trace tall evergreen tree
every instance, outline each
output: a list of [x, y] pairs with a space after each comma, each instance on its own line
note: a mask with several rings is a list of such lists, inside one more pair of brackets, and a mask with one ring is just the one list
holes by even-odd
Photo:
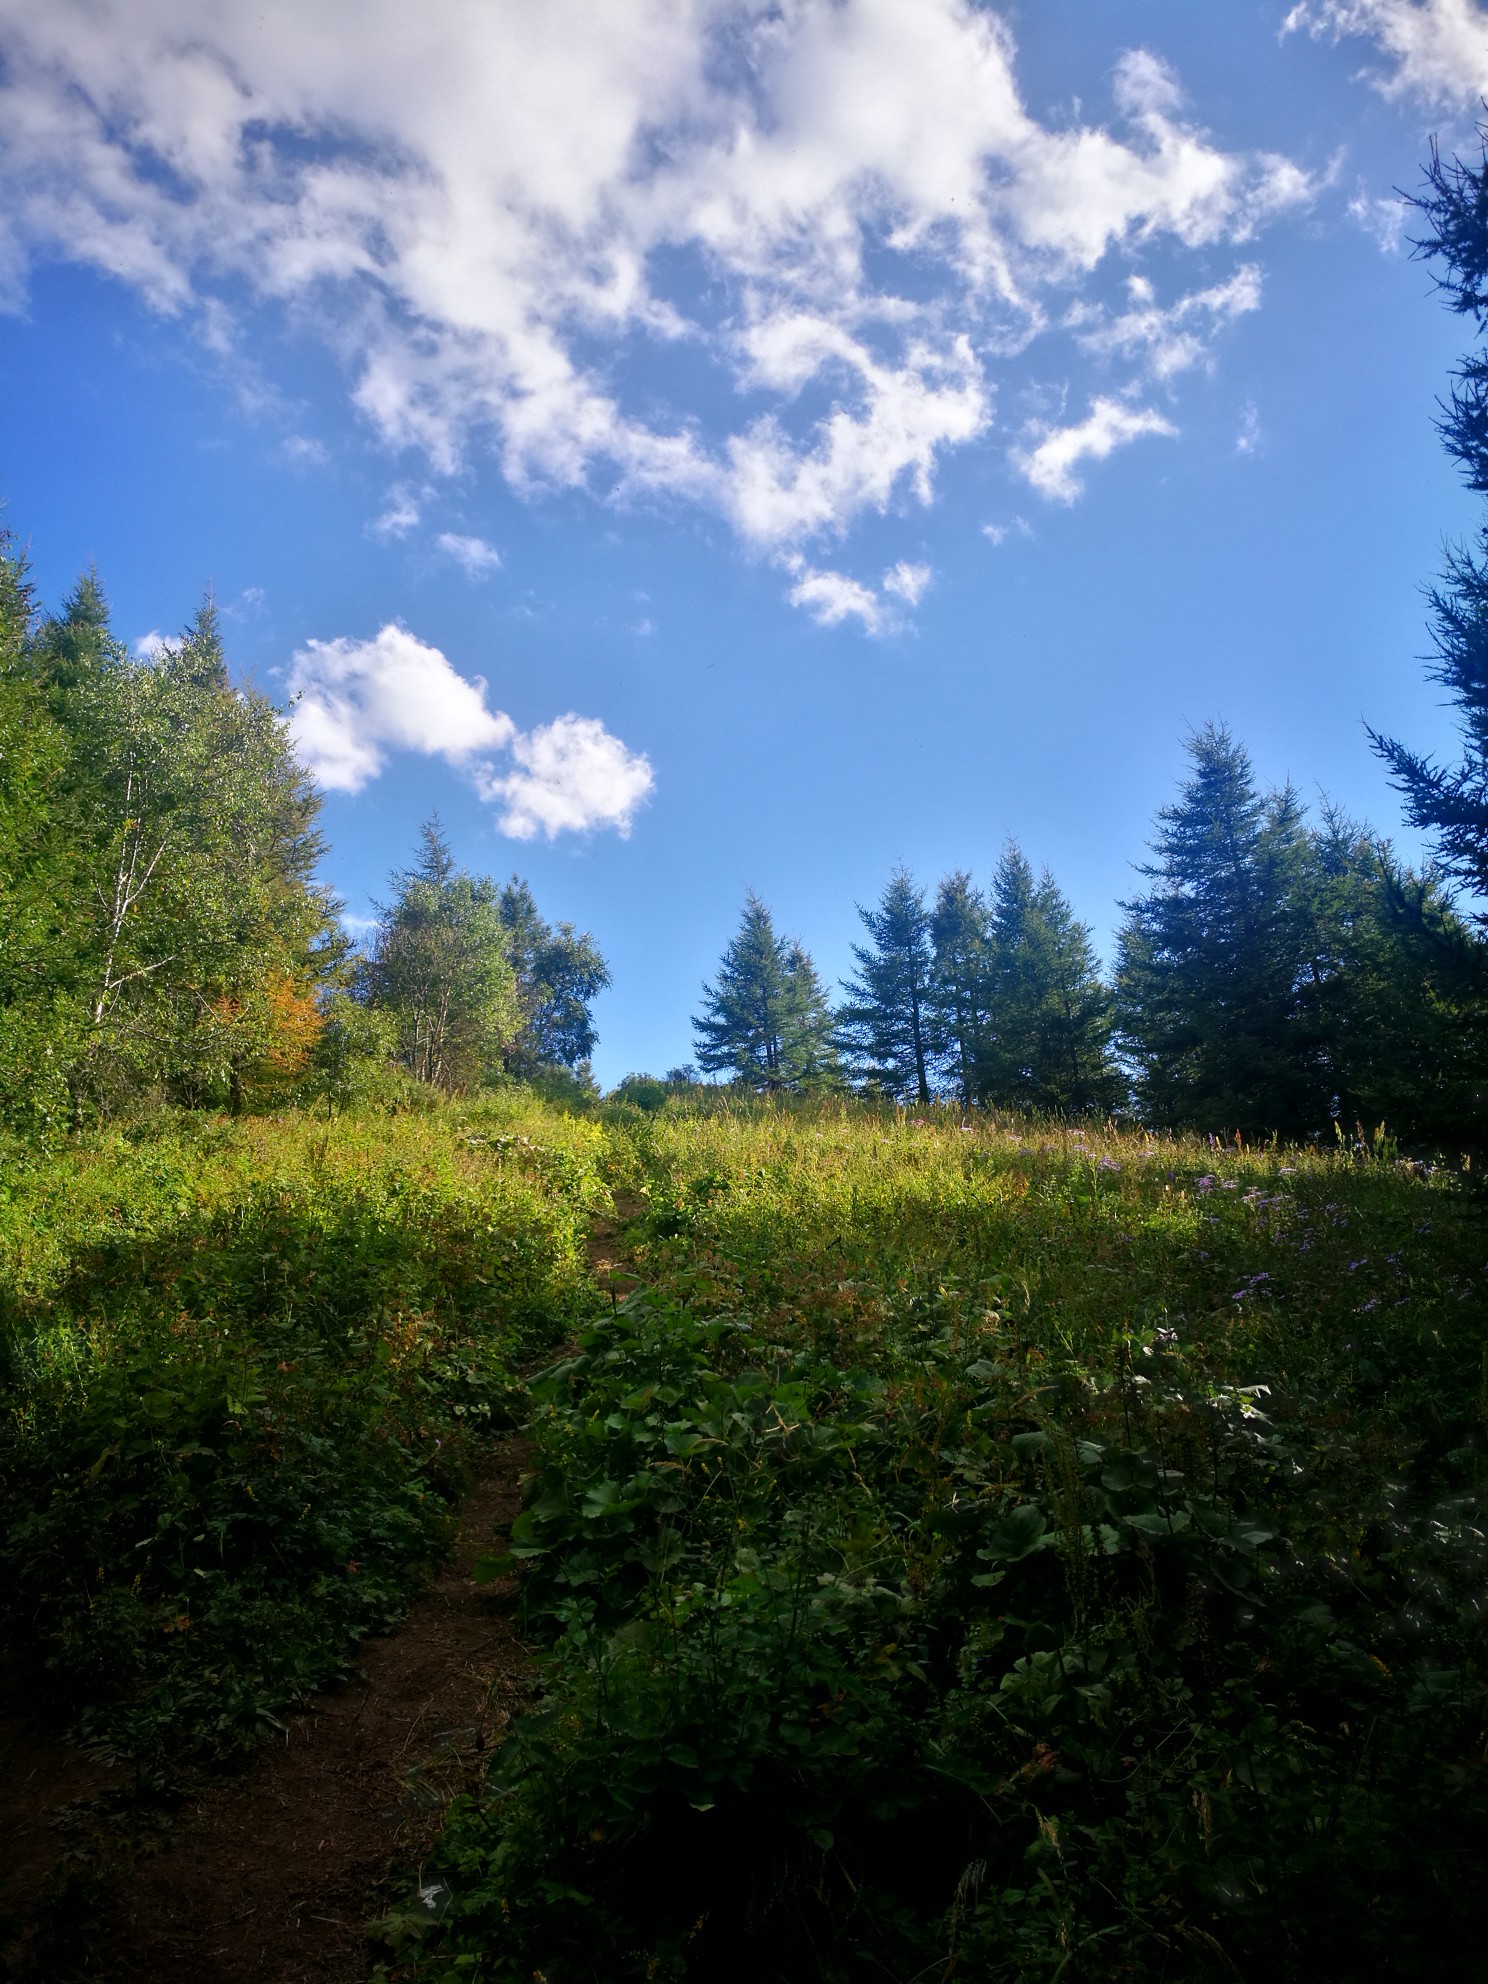
[[67, 796], [67, 740], [31, 667], [35, 599], [25, 559], [8, 532], [0, 531], [0, 1121], [15, 1129], [37, 1133], [66, 1120], [71, 1106], [66, 1078], [79, 1038], [77, 934], [73, 920], [85, 882]]
[[[1456, 1061], [1468, 1072], [1488, 1062], [1488, 526], [1480, 526], [1474, 543], [1449, 547], [1443, 572], [1428, 595], [1433, 652], [1428, 671], [1446, 690], [1459, 719], [1463, 755], [1457, 765], [1439, 765], [1395, 739], [1369, 733], [1403, 798], [1408, 821], [1430, 837], [1446, 884], [1458, 893], [1456, 904], [1433, 904], [1424, 885], [1390, 887], [1391, 910], [1416, 947], [1430, 952], [1433, 984], [1457, 1012]], [[1479, 340], [1488, 326], [1488, 126], [1479, 126], [1479, 163], [1443, 159], [1433, 143], [1424, 194], [1414, 202], [1427, 227], [1414, 247], [1433, 267], [1451, 310], [1470, 319]], [[1488, 357], [1479, 344], [1458, 365], [1438, 430], [1471, 491], [1488, 496]], [[1468, 1073], [1456, 1129], [1481, 1132], [1488, 1115], [1488, 1084]]]
[[[1480, 528], [1476, 547], [1450, 548], [1442, 577], [1429, 594], [1433, 653], [1430, 676], [1445, 687], [1462, 724], [1463, 758], [1457, 766], [1439, 766], [1395, 740], [1370, 732], [1402, 795], [1409, 821], [1432, 837], [1447, 875], [1478, 898], [1477, 921], [1488, 925], [1488, 528]], [[1414, 202], [1427, 225], [1416, 252], [1436, 267], [1438, 284], [1454, 311], [1469, 318], [1480, 338], [1488, 324], [1488, 151], [1475, 167], [1458, 159], [1444, 161], [1433, 145], [1425, 193]], [[1466, 356], [1456, 370], [1439, 430], [1469, 489], [1488, 495], [1488, 357], [1479, 349]]]
[[390, 1013], [396, 1023], [399, 1059], [416, 1079], [452, 1092], [476, 1086], [495, 1072], [518, 1023], [516, 989], [496, 887], [489, 877], [473, 877], [459, 868], [436, 815], [421, 827], [421, 854], [414, 867], [394, 875], [394, 900], [381, 908], [379, 924], [364, 972], [364, 990], [369, 1003]]
[[1009, 844], [994, 876], [988, 944], [991, 1027], [975, 1075], [980, 1097], [1029, 1110], [1070, 1113], [1110, 1109], [1122, 1089], [1112, 1053], [1112, 997], [1101, 980], [1090, 935], [1047, 870], [1037, 879], [1018, 846]]
[[835, 1086], [838, 1076], [833, 1017], [813, 961], [798, 942], [777, 937], [769, 910], [751, 890], [746, 900], [739, 930], [726, 948], [713, 985], [703, 987], [703, 1012], [693, 1020], [699, 1066], [707, 1073], [724, 1075], [760, 1092], [815, 1091]]
[[1148, 894], [1123, 905], [1128, 917], [1120, 936], [1117, 982], [1122, 1030], [1137, 1073], [1138, 1094], [1145, 1112], [1155, 1120], [1254, 1133], [1307, 1131], [1326, 1118], [1326, 1074], [1299, 994], [1307, 948], [1298, 912], [1297, 877], [1305, 855], [1300, 807], [1290, 788], [1262, 796], [1247, 754], [1223, 727], [1211, 724], [1190, 741], [1191, 773], [1177, 801], [1159, 812], [1154, 861], [1139, 870], [1156, 885]]
[[576, 931], [571, 923], [548, 924], [539, 913], [529, 885], [514, 875], [500, 893], [498, 906], [516, 979], [520, 1025], [505, 1055], [508, 1072], [527, 1080], [556, 1065], [572, 1070], [586, 1064], [598, 1039], [591, 1003], [610, 983], [610, 971], [592, 936]]
[[838, 1016], [839, 1037], [860, 1077], [875, 1089], [900, 1100], [930, 1101], [932, 1073], [932, 962], [931, 920], [923, 894], [903, 866], [893, 872], [875, 909], [858, 907], [871, 942], [852, 946], [859, 975], [843, 984], [847, 999]]
[[933, 1058], [952, 1080], [958, 1098], [965, 1106], [978, 1099], [978, 1070], [985, 1061], [991, 1042], [991, 1022], [988, 1010], [990, 963], [990, 929], [987, 902], [966, 871], [956, 871], [941, 880], [930, 920], [932, 955], [929, 1002], [930, 1018], [929, 1036]]
[[1488, 1067], [1485, 1044], [1464, 1021], [1459, 974], [1452, 957], [1473, 948], [1473, 938], [1432, 874], [1414, 875], [1400, 867], [1390, 847], [1334, 807], [1326, 806], [1319, 825], [1307, 831], [1298, 895], [1307, 951], [1300, 992], [1308, 1031], [1317, 1039], [1330, 1112], [1343, 1126], [1385, 1124], [1415, 1145], [1453, 1142], [1479, 1105]]

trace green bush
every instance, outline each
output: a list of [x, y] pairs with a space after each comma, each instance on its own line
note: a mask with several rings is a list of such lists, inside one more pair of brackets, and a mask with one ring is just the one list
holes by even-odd
[[429, 1116], [158, 1123], [130, 1137], [93, 1137], [11, 1171], [0, 1206], [0, 1353], [6, 1411], [0, 1426], [0, 1566], [10, 1633], [36, 1652], [55, 1694], [99, 1749], [153, 1766], [231, 1753], [344, 1663], [358, 1638], [395, 1618], [419, 1569], [439, 1552], [474, 1443], [512, 1419], [522, 1363], [576, 1317], [585, 1295], [579, 1240], [590, 1179], [580, 1151], [547, 1147], [513, 1128], [491, 1135], [491, 1110]]
[[[1133, 1139], [990, 1133], [825, 1113], [658, 1125], [645, 1144], [649, 1208], [631, 1238], [655, 1285], [597, 1323], [535, 1387], [536, 1478], [510, 1541], [533, 1620], [548, 1636], [540, 1703], [499, 1753], [486, 1792], [455, 1812], [443, 1859], [455, 1901], [418, 1965], [434, 1978], [526, 1979], [988, 1977], [1411, 1977], [1460, 1960], [1477, 1938], [1475, 1869], [1488, 1842], [1488, 1787], [1477, 1764], [1487, 1717], [1481, 1596], [1488, 1564], [1479, 1509], [1485, 1340], [1473, 1215], [1448, 1184], [1371, 1160], [1240, 1158]], [[388, 1924], [394, 1941], [424, 1928], [406, 1912]], [[641, 1151], [628, 1134], [619, 1158], [632, 1179]]]

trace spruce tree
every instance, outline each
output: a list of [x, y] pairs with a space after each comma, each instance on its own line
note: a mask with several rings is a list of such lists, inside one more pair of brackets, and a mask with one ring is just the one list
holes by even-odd
[[1101, 980], [1089, 930], [1078, 921], [1069, 902], [1047, 870], [1037, 879], [1019, 847], [1009, 844], [994, 876], [987, 946], [990, 1028], [975, 1074], [980, 1098], [1028, 1110], [1067, 1114], [1111, 1109], [1122, 1091], [1111, 1048], [1112, 998]]
[[979, 1072], [990, 1046], [990, 1018], [987, 1008], [990, 968], [988, 907], [967, 871], [956, 871], [941, 880], [930, 922], [932, 953], [929, 1002], [930, 1020], [929, 1035], [933, 1056], [953, 1082], [958, 1099], [966, 1106], [978, 1099]]
[[1117, 975], [1122, 1031], [1136, 1070], [1139, 1099], [1148, 1118], [1214, 1130], [1305, 1132], [1327, 1116], [1326, 1077], [1299, 992], [1306, 963], [1306, 940], [1299, 913], [1297, 880], [1305, 854], [1300, 808], [1292, 789], [1261, 795], [1247, 754], [1222, 726], [1211, 724], [1190, 741], [1191, 772], [1177, 802], [1160, 811], [1153, 861], [1139, 871], [1156, 885], [1148, 894], [1125, 904]]
[[[1307, 831], [1299, 894], [1306, 935], [1306, 958], [1300, 993], [1308, 1030], [1318, 1042], [1330, 1113], [1344, 1127], [1385, 1125], [1416, 1147], [1457, 1140], [1488, 1070], [1488, 1056], [1464, 1017], [1452, 954], [1473, 947], [1473, 939], [1435, 876], [1402, 869], [1389, 845], [1331, 805], [1325, 805], [1319, 825]], [[1403, 901], [1414, 913], [1400, 914]]]
[[835, 1086], [838, 1076], [833, 1017], [813, 962], [800, 944], [777, 936], [769, 910], [752, 890], [747, 897], [739, 929], [726, 949], [713, 984], [703, 989], [703, 1011], [693, 1021], [699, 1067], [761, 1092], [814, 1091]]
[[8, 531], [0, 531], [0, 1123], [23, 1132], [41, 1133], [65, 1123], [71, 1108], [66, 1078], [82, 1028], [78, 1005], [77, 904], [89, 881], [78, 859], [77, 837], [68, 794], [68, 741], [52, 714], [33, 666], [34, 596], [26, 561]]
[[[1479, 528], [1476, 545], [1450, 547], [1442, 575], [1428, 595], [1433, 653], [1429, 670], [1459, 714], [1463, 754], [1457, 766], [1440, 766], [1396, 740], [1369, 732], [1404, 800], [1407, 819], [1431, 838], [1446, 879], [1476, 899], [1471, 914], [1480, 929], [1488, 930], [1488, 696], [1488, 528]], [[1418, 255], [1436, 267], [1438, 284], [1453, 311], [1470, 319], [1480, 338], [1488, 324], [1488, 149], [1477, 165], [1443, 160], [1433, 144], [1425, 192], [1414, 203], [1427, 228], [1415, 245]], [[1464, 358], [1456, 370], [1438, 431], [1469, 489], [1488, 495], [1488, 358], [1480, 348]], [[1488, 987], [1488, 946], [1465, 951], [1459, 939], [1448, 935], [1438, 944], [1441, 968], [1464, 979], [1481, 1001]], [[1436, 926], [1431, 917], [1414, 914], [1408, 898], [1397, 898], [1396, 907], [1428, 941]]]
[[846, 1002], [839, 1014], [839, 1036], [860, 1078], [872, 1088], [899, 1100], [913, 1100], [924, 1106], [931, 1100], [932, 1054], [932, 963], [931, 920], [923, 894], [902, 866], [892, 874], [875, 909], [860, 907], [858, 912], [872, 942], [852, 945], [859, 976], [844, 983]]

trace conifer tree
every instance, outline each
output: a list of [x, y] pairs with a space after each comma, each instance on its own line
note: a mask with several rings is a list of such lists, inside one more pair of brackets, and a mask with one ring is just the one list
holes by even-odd
[[990, 1045], [990, 1018], [987, 1008], [990, 966], [988, 907], [967, 871], [956, 871], [941, 880], [930, 920], [932, 955], [929, 1002], [930, 1018], [929, 1037], [934, 1058], [952, 1079], [958, 1099], [966, 1106], [978, 1099], [979, 1074]]
[[1305, 1132], [1327, 1117], [1326, 1076], [1300, 994], [1307, 949], [1296, 889], [1305, 853], [1300, 808], [1292, 789], [1261, 795], [1247, 754], [1222, 726], [1211, 724], [1189, 742], [1192, 769], [1177, 802], [1160, 810], [1153, 862], [1139, 870], [1156, 885], [1148, 894], [1123, 905], [1128, 917], [1120, 936], [1117, 982], [1122, 1029], [1137, 1072], [1138, 1095], [1149, 1118], [1215, 1130]]
[[[1484, 1044], [1464, 1018], [1455, 973], [1443, 964], [1474, 941], [1435, 876], [1404, 871], [1389, 846], [1331, 805], [1325, 805], [1319, 825], [1308, 830], [1298, 893], [1307, 949], [1300, 994], [1308, 1031], [1317, 1039], [1330, 1115], [1345, 1127], [1385, 1125], [1417, 1146], [1458, 1140], [1488, 1073]], [[1408, 899], [1416, 913], [1402, 916], [1398, 906]]]
[[760, 1092], [814, 1091], [832, 1087], [839, 1080], [833, 1019], [823, 986], [812, 960], [798, 942], [777, 937], [769, 910], [752, 890], [747, 897], [739, 930], [726, 948], [713, 985], [703, 987], [703, 1012], [693, 1020], [699, 1066], [709, 1074], [722, 1074]]
[[[1430, 835], [1447, 876], [1478, 899], [1477, 922], [1488, 927], [1488, 725], [1488, 529], [1480, 528], [1476, 545], [1450, 548], [1442, 577], [1429, 594], [1433, 656], [1430, 673], [1445, 689], [1460, 718], [1464, 757], [1455, 767], [1439, 766], [1395, 740], [1369, 733], [1401, 793], [1410, 823]], [[1427, 223], [1416, 253], [1438, 268], [1437, 281], [1453, 311], [1470, 319], [1479, 337], [1488, 327], [1488, 150], [1476, 166], [1454, 159], [1444, 162], [1433, 144], [1425, 194], [1413, 203]], [[1488, 496], [1488, 358], [1480, 348], [1461, 360], [1439, 430], [1469, 489]], [[1487, 951], [1478, 961], [1480, 975], [1488, 977]]]
[[79, 1035], [77, 945], [72, 919], [83, 882], [67, 791], [67, 737], [52, 715], [31, 663], [35, 599], [25, 559], [8, 531], [0, 531], [0, 1122], [23, 1132], [40, 1133], [67, 1120], [70, 1104], [66, 1078]]
[[1069, 902], [1047, 870], [1037, 879], [1019, 847], [1009, 844], [994, 876], [987, 944], [990, 1027], [975, 1073], [980, 1098], [1038, 1112], [1077, 1113], [1111, 1109], [1120, 1096], [1121, 1084], [1112, 1053], [1112, 999], [1100, 976], [1088, 928], [1078, 921]]
[[839, 1037], [860, 1077], [871, 1087], [897, 1099], [929, 1103], [933, 1068], [931, 1035], [932, 967], [931, 919], [922, 892], [902, 866], [893, 872], [875, 909], [859, 907], [859, 914], [872, 942], [852, 945], [859, 975], [843, 984], [847, 999], [838, 1016]]

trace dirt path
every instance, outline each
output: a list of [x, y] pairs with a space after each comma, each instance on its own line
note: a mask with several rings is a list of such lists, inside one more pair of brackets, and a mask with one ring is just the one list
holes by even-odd
[[[451, 1559], [396, 1632], [361, 1649], [358, 1681], [320, 1697], [236, 1779], [211, 1785], [178, 1817], [165, 1848], [115, 1875], [94, 1927], [65, 1952], [80, 1975], [132, 1984], [361, 1984], [371, 1965], [366, 1925], [393, 1900], [406, 1901], [409, 1878], [436, 1838], [447, 1798], [472, 1782], [522, 1694], [523, 1650], [513, 1625], [512, 1585], [476, 1585], [472, 1567], [519, 1508], [522, 1448], [515, 1438], [496, 1452], [486, 1477], [464, 1505]], [[51, 1984], [63, 1953], [35, 1949], [9, 1974]], [[34, 1795], [19, 1830], [34, 1843], [47, 1836]], [[65, 1796], [85, 1796], [96, 1787], [78, 1758]]]
[[[452, 1557], [396, 1632], [361, 1649], [357, 1681], [323, 1696], [291, 1720], [283, 1742], [266, 1747], [238, 1777], [209, 1784], [176, 1818], [160, 1851], [142, 1854], [126, 1834], [105, 1854], [113, 1873], [103, 1882], [76, 1881], [48, 1945], [37, 1940], [34, 1910], [49, 1873], [71, 1853], [85, 1869], [100, 1858], [88, 1807], [114, 1780], [22, 1710], [6, 1713], [7, 1692], [23, 1698], [21, 1679], [0, 1671], [0, 1857], [0, 1983], [55, 1984], [65, 1976], [107, 1980], [112, 1984], [363, 1984], [371, 1965], [366, 1926], [391, 1903], [408, 1901], [412, 1875], [436, 1841], [449, 1797], [472, 1785], [523, 1695], [524, 1653], [514, 1626], [513, 1584], [476, 1585], [472, 1568], [519, 1509], [524, 1446], [516, 1435], [494, 1453], [483, 1480], [463, 1506]], [[622, 1197], [612, 1217], [595, 1218], [586, 1245], [595, 1282], [614, 1300], [636, 1285], [620, 1234], [645, 1206]], [[69, 1807], [83, 1816], [75, 1837], [89, 1842], [79, 1856], [64, 1822]]]

